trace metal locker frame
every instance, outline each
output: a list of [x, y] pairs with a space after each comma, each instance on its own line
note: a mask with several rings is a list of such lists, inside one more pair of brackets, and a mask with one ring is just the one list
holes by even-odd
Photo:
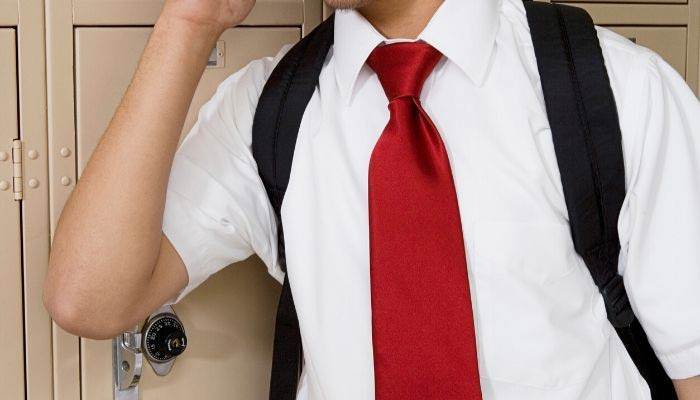
[[[52, 237], [61, 211], [77, 180], [76, 137], [74, 57], [75, 48], [74, 29], [86, 25], [97, 28], [101, 25], [136, 26], [150, 25], [154, 22], [163, 0], [109, 0], [44, 0], [46, 4], [46, 42], [48, 63], [50, 67], [47, 71], [49, 164], [51, 184], [48, 208], [50, 213], [50, 232]], [[53, 393], [42, 398], [60, 400], [80, 400], [82, 391], [80, 354], [81, 345], [79, 339], [66, 333], [53, 323], [51, 333], [53, 352]], [[276, 6], [289, 8], [293, 1], [287, 0], [258, 0], [257, 7], [243, 25], [280, 25], [285, 27], [294, 26], [301, 28], [301, 32], [308, 32], [322, 21], [322, 0], [308, 0], [303, 3], [303, 8], [294, 12], [291, 18], [286, 17], [280, 18]], [[100, 11], [100, 2], [109, 6]], [[134, 16], [135, 8], [144, 14]], [[138, 2], [138, 8], [133, 5]]]
[[[23, 167], [26, 184], [22, 202], [24, 295], [25, 325], [25, 354], [27, 374], [27, 400], [36, 400], [50, 398], [51, 366], [50, 318], [42, 303], [43, 283], [49, 260], [48, 178], [46, 118], [46, 67], [44, 29], [44, 5], [42, 0], [18, 0], [18, 53], [20, 137], [22, 141], [25, 154], [36, 151], [36, 157], [24, 157]], [[36, 185], [31, 185], [34, 178]]]
[[16, 141], [19, 130], [17, 116], [18, 96], [17, 89], [16, 28], [0, 28], [0, 93], [0, 221], [3, 221], [0, 233], [0, 312], [2, 319], [0, 326], [0, 341], [3, 345], [3, 361], [0, 365], [0, 385], [3, 389], [3, 395], [9, 400], [19, 400], [25, 397], [24, 332], [22, 302], [22, 247], [20, 202], [15, 200], [16, 195], [15, 190], [22, 188], [14, 183], [21, 170], [21, 143]]
[[[49, 165], [51, 183], [49, 207], [50, 223], [50, 236], [52, 240], [60, 213], [74, 186], [76, 178], [73, 97], [73, 61], [72, 13], [70, 1], [54, 1], [46, 0], [46, 22], [47, 70], [48, 123]], [[80, 400], [79, 353], [79, 340], [65, 332], [52, 322], [51, 334], [53, 363], [52, 386], [51, 399]], [[67, 185], [62, 185], [60, 181], [65, 177], [71, 182]]]
[[28, 400], [51, 399], [51, 333], [50, 318], [43, 306], [42, 297], [43, 281], [48, 263], [49, 250], [47, 141], [46, 126], [46, 99], [44, 21], [44, 0], [0, 0], [0, 26], [13, 28], [16, 34], [16, 64], [17, 88], [18, 144], [16, 154], [21, 163], [19, 169], [23, 177], [16, 182], [24, 187], [19, 206], [21, 211], [22, 265], [22, 295], [23, 329], [20, 336], [24, 342], [24, 367], [22, 371], [24, 383], [21, 389]]

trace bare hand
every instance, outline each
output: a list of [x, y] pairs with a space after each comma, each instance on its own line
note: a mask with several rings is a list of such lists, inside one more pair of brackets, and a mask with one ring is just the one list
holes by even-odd
[[222, 31], [228, 28], [238, 25], [245, 19], [252, 9], [256, 0], [167, 0], [163, 10], [162, 15], [182, 19], [197, 25], [202, 25]]

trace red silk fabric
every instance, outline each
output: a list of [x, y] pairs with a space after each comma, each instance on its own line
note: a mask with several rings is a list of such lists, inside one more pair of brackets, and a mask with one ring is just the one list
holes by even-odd
[[372, 325], [375, 379], [375, 399], [380, 400], [463, 400], [481, 399], [472, 309], [468, 283], [466, 257], [457, 198], [447, 153], [438, 131], [420, 104], [419, 96], [424, 82], [443, 55], [426, 43], [411, 42], [385, 45], [376, 48], [368, 58], [368, 65], [376, 72], [389, 100], [390, 120], [373, 150], [369, 170], [369, 207]]

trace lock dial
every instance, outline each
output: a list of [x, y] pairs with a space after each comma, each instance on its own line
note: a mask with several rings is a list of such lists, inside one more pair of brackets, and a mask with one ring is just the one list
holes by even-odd
[[149, 320], [144, 327], [142, 332], [143, 336], [143, 348], [147, 357], [151, 362], [158, 363], [166, 363], [183, 353], [187, 346], [187, 338], [183, 326], [177, 317], [173, 314], [164, 313], [157, 315]]

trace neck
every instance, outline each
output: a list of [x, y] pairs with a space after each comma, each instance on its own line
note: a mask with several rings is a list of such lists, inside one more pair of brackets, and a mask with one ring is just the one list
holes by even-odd
[[368, 5], [363, 7], [358, 10], [375, 28], [387, 38], [399, 38], [414, 39], [421, 33], [443, 1], [444, 0], [375, 0]]

